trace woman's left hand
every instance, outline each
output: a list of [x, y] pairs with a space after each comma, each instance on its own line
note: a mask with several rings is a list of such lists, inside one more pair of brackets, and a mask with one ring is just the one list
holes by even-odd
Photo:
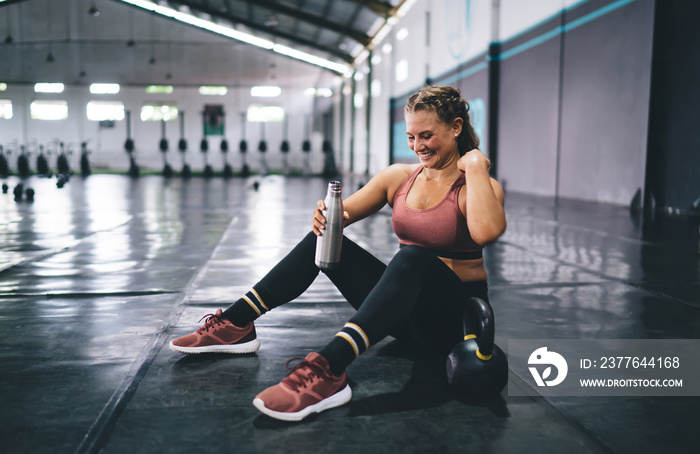
[[482, 170], [488, 172], [492, 162], [478, 149], [474, 149], [464, 154], [458, 161], [457, 165], [460, 171], [465, 172], [477, 170]]

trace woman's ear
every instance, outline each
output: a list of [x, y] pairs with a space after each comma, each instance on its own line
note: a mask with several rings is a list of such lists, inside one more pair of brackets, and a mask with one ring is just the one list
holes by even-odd
[[458, 117], [453, 120], [452, 127], [455, 136], [459, 136], [461, 133], [463, 125], [463, 119], [459, 117]]

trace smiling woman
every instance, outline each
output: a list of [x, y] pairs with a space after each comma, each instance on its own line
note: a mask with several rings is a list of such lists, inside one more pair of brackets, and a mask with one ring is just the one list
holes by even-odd
[[467, 298], [476, 296], [488, 304], [487, 279], [481, 251], [485, 244], [496, 240], [506, 229], [502, 188], [488, 175], [489, 161], [477, 148], [478, 139], [469, 121], [467, 104], [453, 87], [426, 87], [411, 97], [406, 108], [406, 128], [410, 147], [419, 160], [419, 164], [395, 164], [382, 171], [343, 202], [345, 226], [377, 213], [387, 204], [393, 207], [392, 225], [402, 247], [387, 266], [357, 244], [343, 236], [339, 265], [334, 270], [320, 270], [314, 262], [316, 238], [326, 232], [325, 202], [319, 199], [312, 221], [312, 231], [247, 293], [227, 309], [208, 316], [206, 323], [195, 332], [170, 341], [171, 349], [184, 353], [251, 353], [259, 348], [254, 322], [258, 317], [300, 296], [323, 271], [357, 312], [325, 347], [308, 355], [281, 383], [258, 394], [252, 403], [262, 412], [276, 419], [295, 421], [315, 413], [342, 405], [350, 400], [352, 395], [345, 370], [355, 358], [388, 335], [432, 350], [445, 356], [463, 339], [463, 320]]

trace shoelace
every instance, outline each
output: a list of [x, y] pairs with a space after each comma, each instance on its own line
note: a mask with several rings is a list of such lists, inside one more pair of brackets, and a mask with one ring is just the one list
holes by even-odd
[[[294, 391], [299, 392], [299, 388], [306, 388], [306, 383], [312, 380], [314, 376], [321, 377], [328, 377], [328, 373], [319, 365], [306, 361], [305, 358], [295, 357], [286, 362], [286, 368], [291, 371], [283, 381]], [[301, 359], [301, 362], [290, 368], [290, 363]]]
[[196, 331], [198, 332], [209, 331], [209, 329], [213, 328], [223, 323], [223, 319], [215, 314], [207, 314], [200, 319], [198, 323], [203, 322], [201, 321], [206, 319], [205, 324]]

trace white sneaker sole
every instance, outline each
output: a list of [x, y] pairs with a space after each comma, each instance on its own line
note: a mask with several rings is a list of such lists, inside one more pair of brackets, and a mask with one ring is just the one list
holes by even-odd
[[183, 347], [175, 345], [170, 341], [169, 346], [171, 350], [182, 353], [189, 354], [212, 353], [246, 354], [256, 352], [260, 346], [260, 342], [257, 338], [253, 340], [242, 344], [224, 345], [217, 345], [198, 347]]
[[315, 404], [309, 406], [297, 412], [281, 412], [272, 410], [266, 407], [263, 401], [258, 398], [254, 399], [253, 404], [259, 411], [275, 419], [286, 421], [300, 421], [313, 413], [317, 413], [337, 407], [341, 406], [350, 401], [352, 396], [351, 386], [347, 385], [342, 390], [327, 398]]

